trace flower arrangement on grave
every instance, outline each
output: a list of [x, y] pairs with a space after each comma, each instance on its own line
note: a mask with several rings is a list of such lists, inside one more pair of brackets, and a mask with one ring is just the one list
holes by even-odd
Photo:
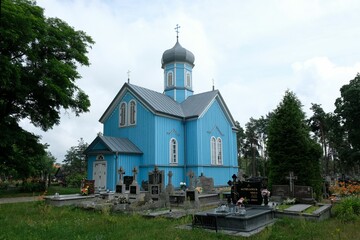
[[130, 203], [126, 197], [119, 197], [118, 199], [118, 203], [121, 204], [126, 204]]
[[270, 195], [270, 191], [266, 189], [263, 189], [261, 192], [262, 197], [263, 199], [262, 206], [267, 205], [268, 203], [268, 202]]
[[288, 198], [282, 202], [284, 203], [282, 204], [289, 205], [297, 203], [296, 202], [296, 198], [291, 198], [293, 199]]
[[340, 181], [334, 185], [329, 188], [330, 192], [338, 196], [350, 196], [355, 195], [359, 196], [360, 194], [360, 184], [356, 182], [350, 181], [347, 182], [347, 183]]
[[186, 190], [186, 182], [180, 182], [180, 189], [182, 190]]
[[85, 195], [83, 196], [88, 195], [89, 190], [89, 186], [83, 186], [85, 187], [81, 188], [81, 195]]
[[240, 207], [244, 207], [244, 205], [246, 202], [246, 198], [240, 197], [240, 198], [236, 203], [236, 205]]
[[196, 187], [195, 189], [200, 195], [202, 193], [203, 189], [202, 187]]

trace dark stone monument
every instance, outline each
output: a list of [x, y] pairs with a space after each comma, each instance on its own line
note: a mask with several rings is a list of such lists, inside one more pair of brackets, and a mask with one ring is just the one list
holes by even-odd
[[153, 200], [159, 200], [160, 193], [162, 193], [164, 188], [163, 183], [164, 185], [164, 172], [163, 170], [159, 170], [157, 166], [155, 166], [153, 171], [149, 172], [148, 177], [149, 184], [148, 184], [150, 195]]
[[263, 200], [261, 193], [262, 185], [262, 183], [260, 182], [253, 182], [243, 181], [236, 185], [237, 186], [237, 190], [241, 199], [241, 197], [245, 199], [247, 204], [256, 205], [261, 205]]

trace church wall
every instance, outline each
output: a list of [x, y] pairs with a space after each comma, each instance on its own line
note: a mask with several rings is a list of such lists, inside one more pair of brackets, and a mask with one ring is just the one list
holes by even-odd
[[[214, 183], [217, 185], [225, 185], [231, 175], [237, 172], [237, 161], [234, 165], [236, 158], [236, 135], [217, 100], [212, 105], [202, 117], [198, 121], [198, 125], [199, 157], [199, 166], [197, 174], [198, 176], [202, 173], [206, 176], [214, 178]], [[213, 135], [216, 138], [220, 137], [222, 139], [223, 157], [223, 165], [211, 165], [210, 140]]]
[[178, 162], [177, 166], [184, 165], [184, 128], [182, 120], [173, 119], [159, 116], [156, 116], [155, 119], [156, 124], [156, 128], [155, 133], [156, 133], [155, 140], [155, 147], [157, 150], [155, 154], [155, 159], [153, 160], [156, 165], [164, 165], [168, 166], [170, 163], [170, 141], [172, 138], [176, 139], [178, 146]]
[[[142, 105], [142, 103], [136, 99], [137, 106], [137, 120], [136, 125], [123, 127], [119, 127], [119, 105], [114, 111], [104, 124], [104, 135], [116, 137], [127, 138], [131, 141], [144, 153], [141, 157], [141, 159], [138, 165], [146, 165], [153, 164], [153, 160], [155, 157], [155, 128], [150, 126], [155, 126], [155, 115]], [[120, 102], [124, 101], [128, 103], [135, 97], [130, 93], [126, 93], [123, 98]]]

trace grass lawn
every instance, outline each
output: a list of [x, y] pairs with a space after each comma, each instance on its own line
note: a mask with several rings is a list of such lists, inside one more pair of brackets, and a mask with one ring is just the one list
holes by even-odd
[[[44, 192], [39, 192], [25, 193], [20, 191], [20, 188], [11, 188], [13, 189], [4, 190], [0, 190], [0, 198], [18, 197], [39, 196], [44, 194]], [[60, 194], [67, 194], [80, 193], [80, 189], [78, 188], [68, 187], [64, 187], [57, 185], [51, 185], [47, 190], [45, 194], [46, 195], [53, 195], [57, 192]]]
[[107, 212], [98, 212], [80, 209], [73, 207], [55, 207], [47, 205], [42, 202], [29, 202], [31, 203], [0, 204], [0, 239], [184, 239], [188, 240], [193, 239], [199, 239], [203, 240], [208, 239], [360, 239], [360, 230], [359, 232], [360, 221], [344, 224], [334, 218], [321, 222], [313, 222], [302, 220], [290, 220], [292, 219], [279, 220], [272, 226], [267, 228], [262, 232], [250, 238], [245, 238], [230, 236], [219, 233], [209, 232], [202, 229], [184, 230], [176, 228], [177, 226], [191, 223], [191, 216], [186, 217], [178, 220], [171, 220], [163, 218], [148, 219], [134, 214], [114, 214]]

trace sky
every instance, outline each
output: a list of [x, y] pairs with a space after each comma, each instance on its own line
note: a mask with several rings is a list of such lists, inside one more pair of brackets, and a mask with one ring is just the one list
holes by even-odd
[[63, 110], [60, 124], [45, 132], [38, 129], [25, 120], [20, 123], [27, 130], [41, 136], [41, 142], [50, 145], [48, 149], [60, 164], [63, 160], [66, 153], [72, 146], [77, 146], [81, 137], [89, 145], [103, 129], [99, 119], [128, 78], [128, 71], [130, 71], [130, 83], [163, 93], [163, 70], [161, 66], [161, 58], [164, 51], [173, 47], [176, 42], [175, 26], [179, 23], [179, 43], [195, 55], [195, 66], [193, 70], [193, 89], [195, 94], [211, 90], [213, 84], [219, 90], [235, 120], [244, 128], [251, 117], [257, 119], [274, 110], [282, 100], [286, 90], [294, 92], [301, 102], [307, 117], [311, 116], [311, 103], [321, 104], [325, 112], [333, 112], [335, 99], [340, 97], [340, 88], [354, 78], [360, 70], [360, 1], [334, 0], [266, 0], [259, 1], [211, 0], [151, 0], [38, 0], [37, 4], [45, 9], [45, 17], [57, 17], [65, 21], [76, 30], [83, 30], [96, 42], [88, 54], [91, 66], [79, 66], [78, 70], [82, 77], [76, 84], [89, 95], [91, 103], [90, 111], [77, 117], [73, 112]]

